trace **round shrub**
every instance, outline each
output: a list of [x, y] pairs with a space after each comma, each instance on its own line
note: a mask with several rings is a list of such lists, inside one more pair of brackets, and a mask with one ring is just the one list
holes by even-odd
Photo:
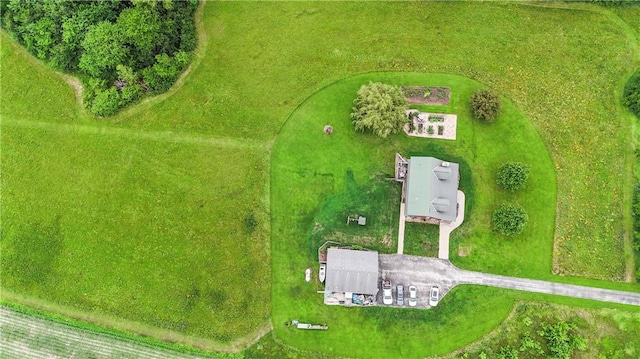
[[497, 177], [497, 184], [509, 191], [514, 191], [524, 187], [525, 184], [530, 172], [529, 167], [521, 163], [515, 162], [506, 162], [498, 168]]
[[405, 96], [399, 87], [381, 83], [375, 83], [371, 82], [367, 85], [364, 85], [360, 88], [354, 101], [354, 108], [352, 109], [351, 118], [357, 131], [364, 131], [368, 130], [379, 136], [384, 138], [391, 134], [399, 132], [407, 121], [407, 116], [405, 112], [408, 104]]
[[470, 103], [473, 115], [478, 119], [483, 120], [488, 122], [492, 122], [496, 118], [500, 108], [500, 100], [497, 94], [491, 91], [485, 90], [479, 90], [472, 95]]
[[92, 102], [90, 110], [94, 113], [100, 116], [109, 116], [115, 114], [121, 105], [121, 98], [120, 94], [115, 87], [111, 87], [106, 90], [98, 92]]
[[521, 206], [512, 204], [504, 204], [493, 213], [493, 227], [495, 231], [508, 236], [517, 234], [522, 232], [528, 220], [528, 216], [525, 210]]
[[623, 92], [623, 104], [628, 107], [630, 111], [640, 118], [640, 71], [638, 71], [626, 82]]

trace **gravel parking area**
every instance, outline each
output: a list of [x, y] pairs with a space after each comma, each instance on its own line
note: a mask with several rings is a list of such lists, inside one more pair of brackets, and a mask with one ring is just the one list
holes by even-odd
[[[480, 285], [564, 296], [616, 303], [640, 306], [640, 293], [620, 291], [521, 278], [496, 275], [459, 269], [445, 259], [394, 254], [379, 254], [379, 286], [382, 280], [390, 279], [393, 289], [394, 302], [391, 306], [396, 306], [396, 287], [399, 283], [405, 286], [405, 298], [408, 294], [408, 285], [416, 285], [418, 292], [418, 303], [416, 308], [429, 309], [428, 298], [431, 286], [436, 285], [440, 287], [440, 301], [454, 286], [466, 284]], [[377, 300], [378, 305], [382, 305], [382, 288], [380, 288]], [[406, 298], [404, 307], [408, 307]]]
[[[431, 287], [434, 285], [440, 286], [440, 299], [456, 284], [453, 279], [459, 270], [451, 265], [447, 260], [414, 256], [393, 254], [389, 255], [379, 254], [379, 266], [380, 274], [379, 283], [386, 279], [392, 281], [394, 301], [392, 306], [396, 306], [396, 286], [401, 283], [405, 288], [405, 303], [404, 307], [408, 307], [408, 286], [413, 285], [417, 287], [418, 304], [415, 308], [431, 308], [428, 304], [428, 298]], [[382, 306], [382, 287], [378, 294], [378, 304]]]

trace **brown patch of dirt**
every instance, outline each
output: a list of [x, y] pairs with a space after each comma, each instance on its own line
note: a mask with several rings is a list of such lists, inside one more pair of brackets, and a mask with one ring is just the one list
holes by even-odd
[[392, 238], [390, 234], [386, 234], [381, 238], [372, 237], [368, 236], [361, 236], [349, 235], [342, 232], [336, 232], [326, 235], [324, 239], [328, 241], [334, 241], [339, 242], [344, 244], [342, 245], [359, 245], [365, 247], [380, 244], [384, 246], [389, 248], [393, 246], [393, 242]]
[[391, 234], [392, 233], [388, 233], [384, 235], [381, 241], [382, 245], [386, 247], [392, 247], [393, 245], [393, 240]]
[[450, 102], [450, 97], [451, 93], [450, 88], [446, 87], [409, 86], [403, 86], [401, 89], [405, 95], [409, 104], [420, 105], [448, 105]]
[[78, 78], [66, 74], [60, 73], [61, 77], [64, 79], [67, 84], [73, 88], [76, 98], [77, 102], [82, 105], [83, 97], [83, 86], [81, 82]]
[[324, 229], [324, 227], [320, 224], [322, 223], [316, 222], [312, 231], [312, 234], [315, 234], [320, 231]]
[[472, 245], [464, 245], [460, 244], [458, 248], [458, 255], [461, 257], [465, 257], [469, 255], [471, 253], [472, 249]]

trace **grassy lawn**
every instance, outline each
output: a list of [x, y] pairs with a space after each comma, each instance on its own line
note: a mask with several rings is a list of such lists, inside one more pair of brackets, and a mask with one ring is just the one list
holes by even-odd
[[[2, 64], [12, 66], [12, 71], [3, 71], [2, 82], [2, 254], [2, 287], [5, 294], [25, 295], [78, 309], [77, 316], [93, 313], [143, 323], [144, 329], [124, 327], [148, 335], [164, 336], [163, 331], [177, 332], [176, 340], [184, 340], [184, 336], [206, 338], [198, 345], [215, 348], [251, 332], [268, 321], [270, 306], [270, 282], [263, 279], [270, 277], [268, 203], [265, 184], [268, 179], [268, 149], [266, 143], [217, 138], [195, 134], [178, 136], [163, 132], [113, 128], [108, 122], [97, 122], [80, 111], [71, 88], [56, 74], [28, 56], [2, 33]], [[243, 223], [250, 213], [255, 219], [255, 225], [248, 227]]]
[[[332, 204], [349, 211], [375, 211], [378, 207], [357, 197], [368, 191], [391, 206], [397, 188], [385, 186], [378, 175], [389, 175], [394, 152], [438, 153], [464, 161], [470, 170], [461, 184], [469, 196], [470, 220], [453, 235], [452, 258], [461, 267], [549, 279], [551, 270], [559, 274], [612, 280], [624, 280], [623, 241], [632, 178], [631, 119], [619, 105], [619, 87], [638, 64], [627, 36], [609, 17], [599, 13], [508, 4], [467, 2], [365, 3], [284, 2], [280, 3], [205, 2], [201, 11], [201, 44], [198, 60], [177, 90], [139, 105], [109, 119], [93, 119], [81, 110], [71, 89], [59, 76], [31, 57], [1, 33], [2, 201], [2, 288], [95, 313], [107, 314], [210, 339], [210, 347], [248, 334], [267, 320], [271, 308], [277, 335], [302, 348], [325, 346], [330, 353], [350, 353], [342, 335], [353, 338], [372, 328], [371, 346], [383, 353], [443, 353], [475, 340], [502, 321], [515, 299], [494, 289], [461, 289], [446, 299], [452, 306], [427, 313], [401, 313], [379, 309], [361, 312], [319, 306], [320, 297], [299, 285], [301, 269], [313, 262], [319, 235], [313, 236], [313, 224], [331, 213]], [[457, 144], [428, 145], [424, 141], [393, 138], [387, 141], [352, 133], [346, 117], [358, 83], [341, 82], [351, 89], [320, 99], [322, 115], [302, 101], [319, 89], [349, 75], [373, 71], [452, 73], [480, 81], [504, 96], [505, 117], [492, 126], [509, 140], [528, 147], [507, 152], [487, 145], [489, 130], [469, 120]], [[507, 240], [491, 235], [486, 216], [501, 200], [519, 201], [535, 216], [522, 236]], [[343, 212], [325, 229], [367, 245], [386, 232], [393, 242], [375, 248], [393, 251], [397, 211], [370, 213], [371, 227], [341, 227]], [[492, 185], [495, 169], [506, 159], [525, 161], [536, 168], [526, 190], [510, 198]], [[329, 336], [287, 332], [279, 325], [293, 316], [305, 320], [332, 321]], [[441, 331], [438, 323], [445, 323], [439, 343], [428, 335], [403, 348], [391, 348], [386, 337], [403, 335], [416, 324], [423, 332]], [[273, 213], [269, 213], [270, 147], [291, 113], [274, 150], [279, 183], [273, 183]], [[419, 229], [410, 229], [411, 252], [429, 254], [433, 250]], [[457, 90], [450, 109], [455, 111], [465, 104], [466, 79], [446, 77]], [[330, 151], [301, 165], [294, 154], [282, 150], [285, 142], [302, 156], [315, 148]], [[255, 231], [247, 234], [244, 223], [251, 211], [257, 220]], [[633, 26], [635, 10], [620, 10], [619, 15]], [[322, 125], [332, 123], [337, 131], [331, 138], [322, 134]], [[457, 245], [470, 246], [470, 255], [457, 258]], [[355, 191], [347, 191], [348, 169], [352, 170]], [[269, 282], [271, 255], [274, 262], [274, 289]], [[403, 82], [401, 76], [380, 74], [384, 80]], [[478, 304], [475, 297], [494, 294], [488, 301]], [[477, 325], [468, 326], [468, 316], [475, 316]], [[270, 236], [269, 215], [275, 232]], [[34, 251], [28, 258], [20, 250]]]
[[[625, 195], [630, 173], [629, 149], [622, 144], [630, 143], [630, 121], [611, 121], [623, 114], [613, 87], [636, 66], [624, 31], [611, 23], [608, 17], [597, 13], [506, 4], [447, 3], [298, 3], [258, 4], [221, 2], [207, 5], [204, 18], [208, 39], [205, 58], [192, 76], [198, 80], [189, 82], [168, 101], [156, 104], [141, 119], [135, 115], [115, 120], [121, 126], [143, 126], [235, 136], [274, 137], [282, 121], [295, 105], [316, 89], [350, 74], [369, 71], [413, 71], [454, 73], [477, 79], [510, 98], [529, 118], [547, 146], [557, 173], [558, 196], [555, 225], [554, 273], [618, 280], [624, 279], [624, 219], [628, 201]], [[216, 121], [202, 121], [213, 116]], [[607, 43], [606, 50], [598, 44]], [[257, 124], [260, 131], [252, 133]]]
[[[344, 355], [356, 352], [359, 357], [366, 352], [339, 346], [338, 338], [355, 335], [362, 328], [374, 327], [378, 330], [361, 337], [369, 343], [366, 351], [393, 353], [403, 349], [410, 356], [444, 353], [483, 333], [488, 317], [501, 318], [511, 305], [510, 301], [487, 304], [473, 295], [465, 295], [445, 310], [488, 306], [479, 319], [472, 315], [469, 320], [483, 325], [469, 325], [467, 335], [457, 338], [447, 333], [459, 330], [457, 321], [430, 320], [431, 310], [426, 314], [413, 311], [394, 313], [386, 308], [354, 310], [321, 306], [322, 296], [315, 293], [319, 285], [303, 283], [304, 267], [317, 268], [317, 247], [326, 239], [337, 240], [345, 244], [357, 244], [394, 254], [397, 248], [388, 245], [388, 236], [397, 237], [398, 183], [380, 184], [380, 178], [392, 176], [394, 153], [430, 155], [461, 163], [461, 187], [468, 195], [468, 220], [461, 229], [457, 240], [474, 247], [469, 256], [455, 260], [466, 266], [494, 272], [539, 277], [550, 276], [551, 263], [539, 258], [550, 258], [552, 249], [555, 190], [553, 167], [542, 142], [526, 118], [507, 100], [503, 101], [503, 112], [495, 123], [489, 125], [471, 120], [466, 99], [481, 85], [473, 81], [449, 75], [393, 74], [376, 73], [348, 78], [326, 88], [311, 97], [300, 106], [281, 131], [273, 151], [272, 164], [272, 241], [274, 321], [277, 332], [291, 344], [309, 349], [320, 347]], [[440, 111], [459, 114], [457, 141], [426, 140], [398, 134], [384, 141], [372, 135], [354, 133], [349, 118], [351, 103], [358, 88], [371, 80], [397, 84], [427, 85], [431, 84], [448, 85], [452, 90], [452, 103]], [[520, 236], [506, 239], [491, 232], [489, 219], [494, 208], [506, 200], [521, 203], [535, 219]], [[528, 163], [533, 173], [525, 191], [510, 195], [496, 187], [494, 174], [499, 165], [508, 159]], [[330, 322], [331, 331], [322, 337], [296, 333], [278, 325], [294, 318]], [[344, 222], [349, 213], [364, 214], [373, 225], [366, 227], [349, 226]], [[403, 345], [391, 345], [383, 338], [395, 332], [399, 336], [409, 322], [416, 327], [415, 332], [403, 334]], [[411, 227], [412, 237], [434, 233], [425, 224], [423, 229]], [[430, 332], [433, 325], [439, 326], [438, 333], [426, 341], [421, 333]], [[321, 129], [328, 123], [335, 127], [331, 137], [324, 134]], [[400, 323], [378, 320], [377, 315], [397, 317]], [[396, 191], [383, 191], [388, 185], [396, 185]], [[389, 218], [395, 218], [392, 225], [387, 224]]]
[[[613, 87], [631, 72], [636, 63], [624, 31], [611, 23], [611, 18], [595, 12], [505, 4], [447, 3], [266, 3], [262, 4], [217, 2], [204, 5], [202, 13], [203, 44], [198, 63], [180, 89], [161, 101], [150, 101], [103, 123], [114, 126], [157, 131], [193, 133], [226, 137], [272, 140], [283, 122], [296, 105], [315, 90], [349, 74], [370, 71], [413, 71], [455, 73], [479, 80], [508, 97], [526, 114], [540, 134], [548, 149], [557, 172], [558, 202], [555, 237], [554, 273], [618, 280], [624, 279], [624, 257], [625, 209], [629, 201], [627, 187], [631, 172], [630, 149], [621, 144], [631, 143], [631, 124], [618, 104]], [[40, 121], [59, 121], [56, 116], [39, 116]], [[378, 32], [381, 22], [393, 24]], [[608, 180], [619, 176], [624, 173], [623, 181]], [[606, 162], [607, 158], [625, 159]], [[456, 17], [442, 16], [454, 12]], [[606, 52], [600, 44], [607, 42]]]
[[[268, 253], [262, 200], [252, 195], [261, 189], [266, 171], [260, 149], [226, 147], [209, 144], [132, 139], [107, 132], [83, 133], [26, 127], [5, 119], [3, 126], [3, 207], [11, 210], [3, 210], [3, 288], [78, 307], [141, 322], [187, 334], [227, 342], [264, 323], [268, 317], [268, 290], [269, 262], [260, 260]], [[250, 213], [260, 219], [251, 233], [243, 225], [244, 216]], [[243, 316], [247, 319], [231, 327], [225, 323]], [[226, 184], [232, 175], [234, 186]], [[245, 286], [255, 289], [247, 292]], [[220, 240], [232, 237], [236, 240]]]

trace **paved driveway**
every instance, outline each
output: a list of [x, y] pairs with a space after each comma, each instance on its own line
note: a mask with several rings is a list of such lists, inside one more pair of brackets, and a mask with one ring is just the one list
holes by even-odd
[[[379, 254], [380, 280], [389, 279], [394, 287], [394, 306], [395, 304], [395, 288], [396, 284], [415, 285], [418, 289], [418, 307], [428, 308], [428, 294], [431, 286], [438, 285], [441, 289], [441, 298], [456, 285], [470, 284], [489, 286], [565, 296], [640, 306], [640, 293], [619, 291], [551, 282], [536, 280], [503, 276], [463, 270], [456, 267], [447, 260], [434, 258], [394, 254], [389, 255]], [[383, 303], [380, 297], [379, 304]]]

